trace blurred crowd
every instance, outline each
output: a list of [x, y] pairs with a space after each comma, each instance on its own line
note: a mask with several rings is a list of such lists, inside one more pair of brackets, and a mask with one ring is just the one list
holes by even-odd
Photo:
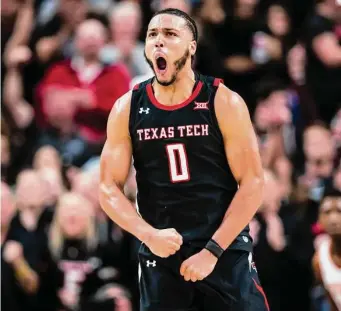
[[[241, 95], [247, 103], [258, 138], [265, 174], [266, 187], [264, 203], [250, 225], [258, 271], [272, 311], [321, 311], [328, 310], [323, 289], [315, 283], [311, 263], [316, 248], [325, 233], [318, 221], [320, 205], [327, 192], [341, 197], [341, 7], [336, 0], [37, 0], [1, 0], [1, 179], [1, 304], [4, 311], [102, 310], [130, 311], [139, 309], [137, 259], [138, 241], [115, 225], [101, 210], [97, 197], [99, 178], [99, 158], [106, 134], [106, 120], [115, 101], [137, 83], [154, 75], [144, 58], [144, 39], [149, 20], [157, 10], [173, 6], [187, 12], [197, 21], [200, 36], [194, 66], [200, 73], [222, 78], [227, 86]], [[126, 196], [135, 203], [136, 187], [133, 168], [125, 187]]]

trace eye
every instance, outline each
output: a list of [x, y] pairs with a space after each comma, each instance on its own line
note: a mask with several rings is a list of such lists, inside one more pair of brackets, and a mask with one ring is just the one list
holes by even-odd
[[148, 37], [155, 37], [156, 35], [156, 33], [154, 32], [150, 32], [148, 35]]
[[167, 34], [167, 36], [176, 36], [178, 35], [174, 32], [169, 31], [165, 34]]

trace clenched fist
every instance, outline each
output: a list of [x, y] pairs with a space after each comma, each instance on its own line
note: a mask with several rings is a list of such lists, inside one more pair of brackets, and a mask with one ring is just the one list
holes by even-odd
[[165, 258], [176, 253], [180, 248], [183, 242], [182, 236], [174, 229], [173, 228], [169, 229], [156, 230], [151, 236], [146, 244], [153, 254], [160, 257]]
[[194, 282], [202, 280], [212, 273], [216, 265], [218, 259], [211, 253], [208, 250], [204, 249], [196, 254], [192, 256], [183, 262], [180, 268], [180, 273], [186, 281], [190, 281]]

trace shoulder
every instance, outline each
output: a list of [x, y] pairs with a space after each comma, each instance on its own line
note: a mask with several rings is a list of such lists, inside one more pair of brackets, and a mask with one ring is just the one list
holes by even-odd
[[217, 90], [214, 102], [216, 112], [218, 119], [220, 114], [230, 119], [234, 119], [235, 117], [239, 117], [243, 116], [248, 115], [248, 109], [242, 97], [237, 93], [228, 88], [224, 84], [220, 83]]
[[238, 137], [253, 130], [252, 124], [247, 106], [242, 98], [238, 93], [234, 92], [222, 84], [220, 84], [217, 91], [214, 102], [214, 107], [216, 116], [220, 130], [225, 138], [232, 136]]
[[109, 122], [112, 118], [121, 117], [128, 117], [130, 112], [131, 103], [132, 95], [132, 91], [129, 91], [127, 92], [119, 98], [118, 98], [114, 104], [109, 116]]

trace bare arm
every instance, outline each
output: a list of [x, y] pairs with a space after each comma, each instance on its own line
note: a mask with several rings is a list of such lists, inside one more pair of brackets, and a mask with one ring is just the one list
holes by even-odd
[[261, 204], [263, 193], [263, 173], [256, 136], [254, 132], [246, 104], [240, 96], [229, 90], [225, 86], [220, 85], [215, 98], [215, 107], [219, 126], [223, 135], [227, 159], [233, 174], [239, 185], [239, 188], [226, 213], [223, 221], [221, 225], [212, 237], [224, 250], [228, 247], [251, 220], [254, 215]]
[[11, 37], [6, 46], [6, 53], [10, 53], [12, 48], [21, 45], [26, 45], [30, 37], [33, 26], [34, 13], [33, 8], [33, 0], [28, 0], [20, 7], [18, 15], [15, 24], [12, 36]]
[[149, 240], [150, 235], [156, 230], [142, 219], [138, 214], [131, 202], [127, 199], [123, 193], [123, 188], [126, 182], [130, 170], [132, 155], [132, 149], [128, 126], [129, 118], [131, 95], [128, 93], [122, 97], [116, 102], [108, 120], [107, 131], [107, 139], [101, 155], [100, 170], [101, 178], [99, 194], [99, 200], [102, 208], [111, 219], [121, 227], [135, 236], [140, 240], [145, 243]]
[[36, 45], [36, 52], [39, 60], [44, 63], [48, 62], [58, 51], [67, 40], [69, 37], [70, 31], [67, 27], [63, 27], [56, 35], [49, 37], [44, 37], [39, 40]]
[[30, 267], [25, 258], [23, 254], [23, 247], [19, 242], [15, 241], [8, 241], [4, 247], [4, 251], [3, 256], [4, 260], [12, 266], [16, 278], [21, 287], [28, 293], [31, 294], [35, 293], [38, 289], [39, 283], [39, 279], [37, 273]]
[[336, 67], [341, 66], [341, 48], [336, 37], [333, 33], [323, 33], [316, 37], [313, 41], [313, 49], [318, 57], [326, 66], [331, 67]]
[[230, 56], [226, 58], [224, 62], [225, 68], [226, 68], [231, 71], [237, 73], [243, 73], [252, 70], [256, 67], [255, 63], [252, 61], [250, 57], [241, 55], [236, 55], [234, 56]]
[[18, 128], [24, 128], [28, 126], [31, 122], [33, 118], [34, 114], [33, 108], [24, 100], [23, 93], [23, 88], [21, 75], [17, 67], [8, 68], [8, 71], [4, 79], [4, 85], [3, 89], [4, 95], [4, 103], [7, 107], [13, 118]]

